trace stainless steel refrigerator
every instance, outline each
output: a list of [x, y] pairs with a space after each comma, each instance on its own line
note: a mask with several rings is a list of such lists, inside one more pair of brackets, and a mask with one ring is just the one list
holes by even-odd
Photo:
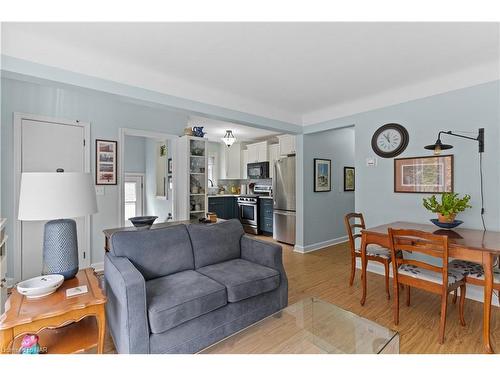
[[296, 173], [295, 156], [287, 156], [276, 161], [274, 166], [273, 185], [273, 238], [281, 242], [291, 244], [295, 244], [296, 212], [296, 195], [295, 183]]

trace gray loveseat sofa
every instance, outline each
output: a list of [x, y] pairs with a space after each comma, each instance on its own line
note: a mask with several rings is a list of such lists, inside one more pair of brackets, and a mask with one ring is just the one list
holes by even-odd
[[287, 306], [288, 290], [287, 278], [282, 263], [282, 249], [279, 245], [254, 239], [245, 235], [241, 223], [237, 220], [229, 220], [215, 224], [174, 225], [170, 227], [140, 231], [123, 231], [115, 233], [111, 238], [111, 250], [105, 256], [105, 284], [108, 301], [106, 307], [107, 323], [118, 353], [194, 353], [251, 324]]

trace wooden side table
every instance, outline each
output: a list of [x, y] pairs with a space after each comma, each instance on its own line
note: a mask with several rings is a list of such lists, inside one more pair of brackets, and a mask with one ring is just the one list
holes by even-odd
[[[27, 334], [37, 334], [40, 338], [39, 343], [42, 351], [51, 354], [65, 354], [82, 352], [96, 347], [99, 354], [103, 353], [106, 323], [105, 318], [105, 307], [106, 299], [98, 284], [98, 280], [92, 269], [88, 268], [79, 271], [75, 278], [65, 281], [61, 287], [54, 293], [48, 296], [37, 299], [29, 299], [18, 293], [15, 288], [6, 303], [6, 311], [0, 318], [0, 354], [17, 353], [23, 336]], [[87, 285], [88, 293], [66, 298], [66, 289]]]

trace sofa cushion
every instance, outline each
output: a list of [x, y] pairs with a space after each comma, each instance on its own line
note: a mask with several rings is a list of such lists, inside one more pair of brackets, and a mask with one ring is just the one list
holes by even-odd
[[234, 259], [232, 260], [207, 266], [197, 269], [197, 271], [222, 284], [227, 288], [227, 297], [229, 302], [236, 302], [274, 290], [280, 285], [280, 276], [277, 270], [241, 259]]
[[127, 257], [132, 263], [142, 274], [146, 280], [157, 278], [185, 270], [194, 269], [194, 264], [192, 248], [188, 232], [184, 224], [163, 228], [146, 230], [130, 231], [121, 231], [114, 233], [111, 237], [111, 247], [110, 251], [113, 255]]
[[188, 270], [159, 278], [146, 282], [146, 292], [147, 306], [150, 329], [152, 333], [160, 333], [166, 331], [183, 323], [219, 308], [227, 304], [226, 291], [224, 286], [209, 278], [195, 271]]
[[241, 252], [240, 247], [240, 240], [244, 233], [242, 224], [236, 218], [215, 224], [190, 224], [188, 228], [193, 248], [195, 268], [198, 268], [213, 264], [222, 262], [240, 257]]

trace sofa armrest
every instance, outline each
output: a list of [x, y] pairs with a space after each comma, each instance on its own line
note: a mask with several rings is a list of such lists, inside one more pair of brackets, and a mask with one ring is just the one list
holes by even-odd
[[104, 272], [106, 285], [106, 292], [108, 300], [106, 308], [107, 321], [117, 349], [118, 353], [149, 353], [149, 327], [147, 315], [145, 281], [143, 276], [127, 258], [123, 257], [117, 257], [107, 253], [105, 256]]
[[288, 303], [288, 282], [282, 259], [282, 246], [274, 243], [257, 239], [245, 235], [240, 239], [241, 249], [241, 258], [276, 270], [280, 273], [280, 308], [286, 307]]

